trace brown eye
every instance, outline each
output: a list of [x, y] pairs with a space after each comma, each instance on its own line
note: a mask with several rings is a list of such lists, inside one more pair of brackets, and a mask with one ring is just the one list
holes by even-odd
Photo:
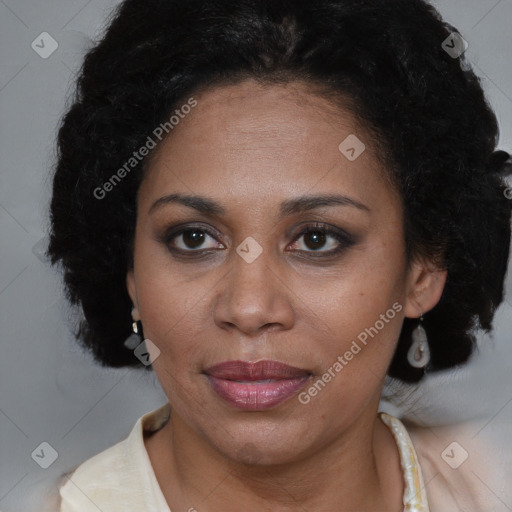
[[189, 248], [196, 248], [200, 246], [204, 242], [205, 236], [204, 232], [197, 230], [189, 230], [182, 233], [182, 239], [185, 245]]
[[197, 252], [206, 251], [214, 249], [224, 248], [209, 231], [205, 229], [197, 227], [187, 227], [172, 231], [165, 236], [163, 241], [168, 247], [171, 250], [179, 251], [183, 253], [188, 252]]
[[292, 248], [298, 252], [313, 254], [318, 252], [318, 256], [329, 256], [334, 255], [349, 247], [355, 243], [354, 238], [346, 232], [338, 228], [336, 229], [327, 225], [318, 224], [307, 227], [295, 237]]
[[312, 250], [316, 250], [321, 249], [325, 245], [327, 237], [325, 234], [319, 231], [311, 231], [303, 235], [305, 244], [308, 248]]

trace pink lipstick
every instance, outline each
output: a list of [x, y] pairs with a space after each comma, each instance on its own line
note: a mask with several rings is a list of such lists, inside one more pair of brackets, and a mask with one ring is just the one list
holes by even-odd
[[232, 405], [240, 409], [251, 410], [263, 410], [271, 408], [281, 403], [295, 394], [298, 390], [304, 386], [311, 376], [310, 372], [275, 361], [267, 360], [259, 361], [254, 363], [236, 360], [238, 361], [227, 361], [208, 368], [205, 373], [214, 391], [222, 398]]

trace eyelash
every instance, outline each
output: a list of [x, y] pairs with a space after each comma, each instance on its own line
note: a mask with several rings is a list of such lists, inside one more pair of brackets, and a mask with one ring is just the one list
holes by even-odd
[[[334, 229], [327, 224], [317, 223], [305, 226], [292, 240], [292, 245], [296, 243], [301, 237], [310, 233], [319, 233], [324, 235], [333, 237], [339, 244], [337, 248], [329, 251], [299, 250], [297, 252], [316, 258], [330, 257], [334, 256], [355, 244], [355, 238], [340, 228]], [[178, 229], [170, 228], [159, 241], [165, 245], [171, 253], [188, 258], [199, 258], [210, 255], [212, 251], [215, 251], [219, 249], [182, 249], [171, 246], [172, 241], [181, 235], [187, 232], [194, 231], [202, 232], [217, 240], [218, 234], [206, 227], [193, 225], [191, 226], [185, 226]]]

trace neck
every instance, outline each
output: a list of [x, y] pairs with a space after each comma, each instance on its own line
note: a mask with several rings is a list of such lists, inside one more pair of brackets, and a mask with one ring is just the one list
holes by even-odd
[[158, 432], [160, 448], [151, 458], [159, 484], [172, 510], [185, 510], [239, 512], [241, 503], [246, 512], [276, 511], [285, 512], [304, 510], [319, 512], [380, 511], [402, 511], [403, 484], [397, 447], [388, 429], [377, 416], [376, 409], [364, 412], [342, 435], [308, 455], [287, 464], [264, 465], [240, 463], [222, 455], [192, 430], [173, 411], [167, 425]]

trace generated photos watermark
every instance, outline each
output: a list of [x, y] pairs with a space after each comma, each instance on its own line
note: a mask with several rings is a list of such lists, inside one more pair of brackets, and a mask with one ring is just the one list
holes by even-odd
[[300, 403], [306, 405], [311, 401], [311, 398], [317, 396], [319, 392], [341, 372], [357, 354], [361, 352], [363, 346], [367, 346], [369, 335], [372, 339], [404, 308], [400, 303], [396, 302], [387, 310], [385, 314], [381, 314], [379, 318], [373, 326], [366, 328], [357, 335], [357, 340], [353, 340], [349, 349], [343, 355], [339, 355], [336, 360], [307, 390], [302, 392], [297, 396]]
[[96, 199], [101, 200], [121, 182], [157, 145], [156, 138], [159, 142], [179, 124], [181, 120], [185, 118], [198, 103], [192, 96], [187, 102], [180, 107], [180, 109], [176, 109], [168, 121], [162, 123], [153, 130], [152, 134], [147, 137], [146, 141], [138, 150], [133, 152], [131, 157], [101, 186], [94, 189], [93, 194]]

